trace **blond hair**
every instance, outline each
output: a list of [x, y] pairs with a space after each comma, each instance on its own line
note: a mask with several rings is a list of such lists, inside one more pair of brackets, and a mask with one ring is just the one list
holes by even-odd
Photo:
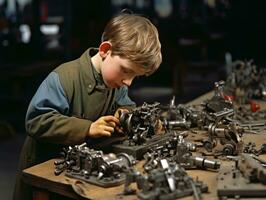
[[102, 42], [107, 41], [111, 42], [112, 46], [112, 55], [117, 55], [123, 58], [125, 58], [145, 69], [147, 69], [147, 75], [152, 74], [160, 65], [162, 61], [161, 49], [161, 45], [159, 39], [158, 32], [155, 26], [151, 23], [149, 19], [135, 14], [121, 14], [111, 19], [106, 26], [104, 31], [102, 35]]

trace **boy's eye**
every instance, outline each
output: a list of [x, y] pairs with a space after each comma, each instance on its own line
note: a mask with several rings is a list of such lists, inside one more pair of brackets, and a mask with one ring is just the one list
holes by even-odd
[[122, 68], [121, 71], [126, 74], [128, 74], [132, 73], [132, 71], [124, 68]]

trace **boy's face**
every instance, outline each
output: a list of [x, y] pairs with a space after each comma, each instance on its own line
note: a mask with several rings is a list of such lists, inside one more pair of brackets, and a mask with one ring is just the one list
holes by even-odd
[[125, 85], [130, 86], [132, 82], [135, 77], [144, 75], [146, 74], [146, 70], [129, 61], [130, 60], [122, 58], [119, 56], [115, 55], [111, 56], [111, 50], [109, 50], [104, 57], [103, 60], [101, 68], [101, 73], [104, 81], [106, 85], [110, 88], [119, 88]]

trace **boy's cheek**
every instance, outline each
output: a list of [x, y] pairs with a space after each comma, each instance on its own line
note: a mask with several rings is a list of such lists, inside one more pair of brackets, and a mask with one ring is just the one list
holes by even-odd
[[118, 73], [111, 71], [110, 72], [106, 71], [105, 75], [104, 73], [104, 78], [109, 82], [116, 82], [120, 80], [122, 76]]

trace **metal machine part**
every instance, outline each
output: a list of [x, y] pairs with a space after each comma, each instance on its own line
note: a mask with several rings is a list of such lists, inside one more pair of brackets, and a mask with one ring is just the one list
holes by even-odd
[[120, 123], [123, 129], [123, 130], [128, 137], [129, 142], [130, 140], [130, 145], [134, 146], [135, 145], [140, 145], [146, 142], [150, 138], [155, 135], [156, 131], [156, 126], [158, 122], [159, 118], [160, 109], [159, 108], [159, 104], [160, 103], [156, 102], [152, 104], [149, 104], [145, 103], [141, 106], [136, 108], [130, 112], [122, 112], [120, 116]]
[[257, 133], [261, 131], [266, 130], [266, 124], [265, 120], [266, 116], [266, 110], [259, 110], [255, 112], [250, 109], [250, 106], [243, 105], [239, 105], [235, 107], [235, 112], [234, 116], [231, 116], [227, 117], [227, 120], [231, 122], [235, 122], [239, 124], [239, 126], [245, 130], [245, 132], [250, 133]]
[[105, 154], [101, 151], [96, 151], [87, 147], [86, 143], [72, 147], [70, 147], [64, 151], [64, 160], [55, 161], [55, 175], [58, 175], [65, 170], [67, 171], [65, 175], [71, 177], [83, 180], [90, 183], [104, 187], [109, 187], [119, 185], [123, 183], [125, 179], [125, 172], [127, 168], [135, 164], [135, 159], [131, 156], [124, 153], [116, 154], [111, 153], [109, 154]]
[[[181, 104], [177, 105], [174, 105], [174, 97], [171, 101], [170, 104], [167, 108], [167, 114], [162, 119], [163, 124], [166, 130], [178, 129], [185, 130], [193, 128], [204, 129], [211, 124], [215, 124], [216, 127], [223, 125], [227, 125], [231, 123], [236, 124], [246, 132], [258, 132], [266, 129], [266, 125], [265, 121], [266, 115], [266, 111], [264, 110], [253, 111], [251, 104], [249, 108], [243, 105], [233, 104], [233, 99], [229, 98], [228, 97], [225, 92], [225, 85], [226, 85], [224, 81], [214, 82], [214, 95], [209, 99], [203, 102], [199, 105], [190, 106], [186, 106]], [[265, 75], [266, 78], [266, 72]]]
[[145, 176], [138, 172], [134, 171], [129, 173], [126, 180], [125, 185], [124, 193], [128, 195], [128, 192], [132, 193], [132, 189], [128, 187], [132, 184], [130, 183], [137, 182], [137, 186], [140, 191], [137, 194], [138, 198], [144, 200], [149, 200], [162, 199], [166, 200], [175, 199], [191, 195], [194, 195], [194, 199], [199, 200], [202, 192], [207, 192], [209, 187], [198, 180], [193, 180], [191, 177], [190, 178], [182, 167], [178, 165], [173, 163], [169, 163], [166, 159], [159, 160], [160, 168], [149, 171], [147, 175]]
[[225, 83], [225, 93], [235, 97], [235, 101], [239, 104], [243, 104], [247, 103], [250, 99], [255, 98], [261, 99], [265, 100], [266, 98], [265, 93], [266, 95], [266, 70], [264, 69], [258, 69], [256, 65], [255, 66], [252, 60], [248, 61], [244, 61], [238, 60], [234, 62], [233, 62], [231, 66], [231, 73], [229, 74]]
[[234, 123], [228, 123], [227, 125], [223, 125], [212, 123], [211, 122], [207, 128], [206, 128], [208, 131], [208, 135], [209, 137], [203, 141], [203, 145], [206, 150], [210, 152], [212, 152], [213, 148], [214, 148], [219, 145], [220, 146], [218, 151], [221, 151], [223, 155], [237, 155], [237, 154], [242, 152], [243, 144], [243, 142], [241, 138], [243, 134], [243, 130], [241, 127]]
[[151, 148], [156, 145], [160, 145], [168, 141], [171, 136], [170, 134], [161, 132], [157, 133], [157, 129], [158, 131], [160, 122], [159, 119], [161, 111], [159, 107], [159, 103], [155, 102], [156, 103], [150, 104], [144, 103], [143, 105], [134, 109], [130, 112], [122, 112], [120, 116], [120, 123], [124, 131], [127, 136], [127, 140], [112, 145], [113, 152], [117, 153], [121, 152], [125, 152], [133, 156], [137, 159], [142, 159], [144, 154]]
[[220, 161], [207, 159], [204, 157], [196, 156], [191, 158], [192, 166], [195, 166], [202, 169], [215, 169], [215, 170], [220, 168]]
[[[203, 146], [205, 150], [216, 155], [236, 155], [241, 152], [243, 147], [243, 143], [241, 138], [245, 130], [238, 122], [237, 120], [234, 120], [235, 110], [231, 100], [227, 100], [224, 95], [223, 90], [224, 84], [223, 80], [215, 83], [214, 91], [214, 95], [209, 99], [203, 102], [197, 106], [185, 106], [183, 105], [173, 106], [173, 99], [169, 107], [169, 113], [173, 114], [165, 115], [169, 117], [164, 117], [163, 123], [167, 130], [186, 130], [191, 128], [203, 131], [207, 131], [207, 138], [204, 134], [201, 141]], [[175, 113], [175, 117], [171, 116]]]
[[266, 170], [263, 166], [265, 166], [266, 162], [261, 160], [255, 156], [254, 156], [244, 153], [236, 157], [234, 157], [235, 165], [221, 167], [217, 180], [218, 182], [217, 192], [219, 197], [239, 197], [237, 198], [244, 197], [266, 197]]
[[[255, 159], [256, 157], [251, 156], [248, 154], [243, 154], [241, 155], [240, 155], [238, 160], [236, 162], [237, 167], [244, 177], [250, 181], [251, 183], [254, 182], [259, 182], [265, 185], [266, 185], [266, 169], [263, 169], [265, 168], [261, 166], [260, 159]], [[265, 164], [265, 161], [262, 162]]]
[[246, 144], [245, 144], [243, 149], [243, 153], [245, 153], [252, 154], [257, 156], [262, 154], [266, 154], [266, 143], [262, 144], [259, 149], [255, 147], [257, 146], [256, 145], [254, 142], [250, 142]]
[[145, 153], [151, 149], [156, 146], [160, 146], [164, 144], [171, 139], [172, 135], [168, 133], [164, 133], [166, 134], [161, 134], [155, 135], [149, 139], [144, 143], [140, 145], [132, 145], [131, 141], [130, 140], [126, 140], [121, 143], [111, 145], [114, 153], [119, 153], [124, 152], [128, 154], [133, 156], [135, 159], [140, 160], [142, 159]]
[[220, 162], [215, 160], [211, 160], [204, 157], [197, 156], [193, 156], [191, 152], [196, 150], [196, 146], [192, 143], [185, 141], [182, 135], [179, 135], [174, 138], [173, 138], [163, 145], [155, 147], [151, 149], [144, 156], [145, 160], [144, 169], [147, 172], [152, 170], [158, 168], [160, 159], [166, 159], [173, 162], [178, 164], [186, 169], [200, 168], [201, 169], [215, 169], [213, 170], [219, 169], [220, 165]]
[[191, 122], [184, 119], [180, 119], [182, 120], [171, 120], [173, 121], [165, 120], [164, 119], [163, 124], [166, 128], [167, 126], [168, 131], [170, 129], [172, 129], [176, 127], [188, 129], [191, 127]]
[[225, 116], [232, 115], [234, 111], [233, 109], [233, 105], [231, 100], [227, 100], [224, 96], [223, 87], [224, 89], [224, 81], [214, 82], [214, 94], [212, 98], [208, 100], [205, 101], [204, 106], [204, 110], [208, 113], [215, 115], [214, 117], [217, 119], [219, 119]]

